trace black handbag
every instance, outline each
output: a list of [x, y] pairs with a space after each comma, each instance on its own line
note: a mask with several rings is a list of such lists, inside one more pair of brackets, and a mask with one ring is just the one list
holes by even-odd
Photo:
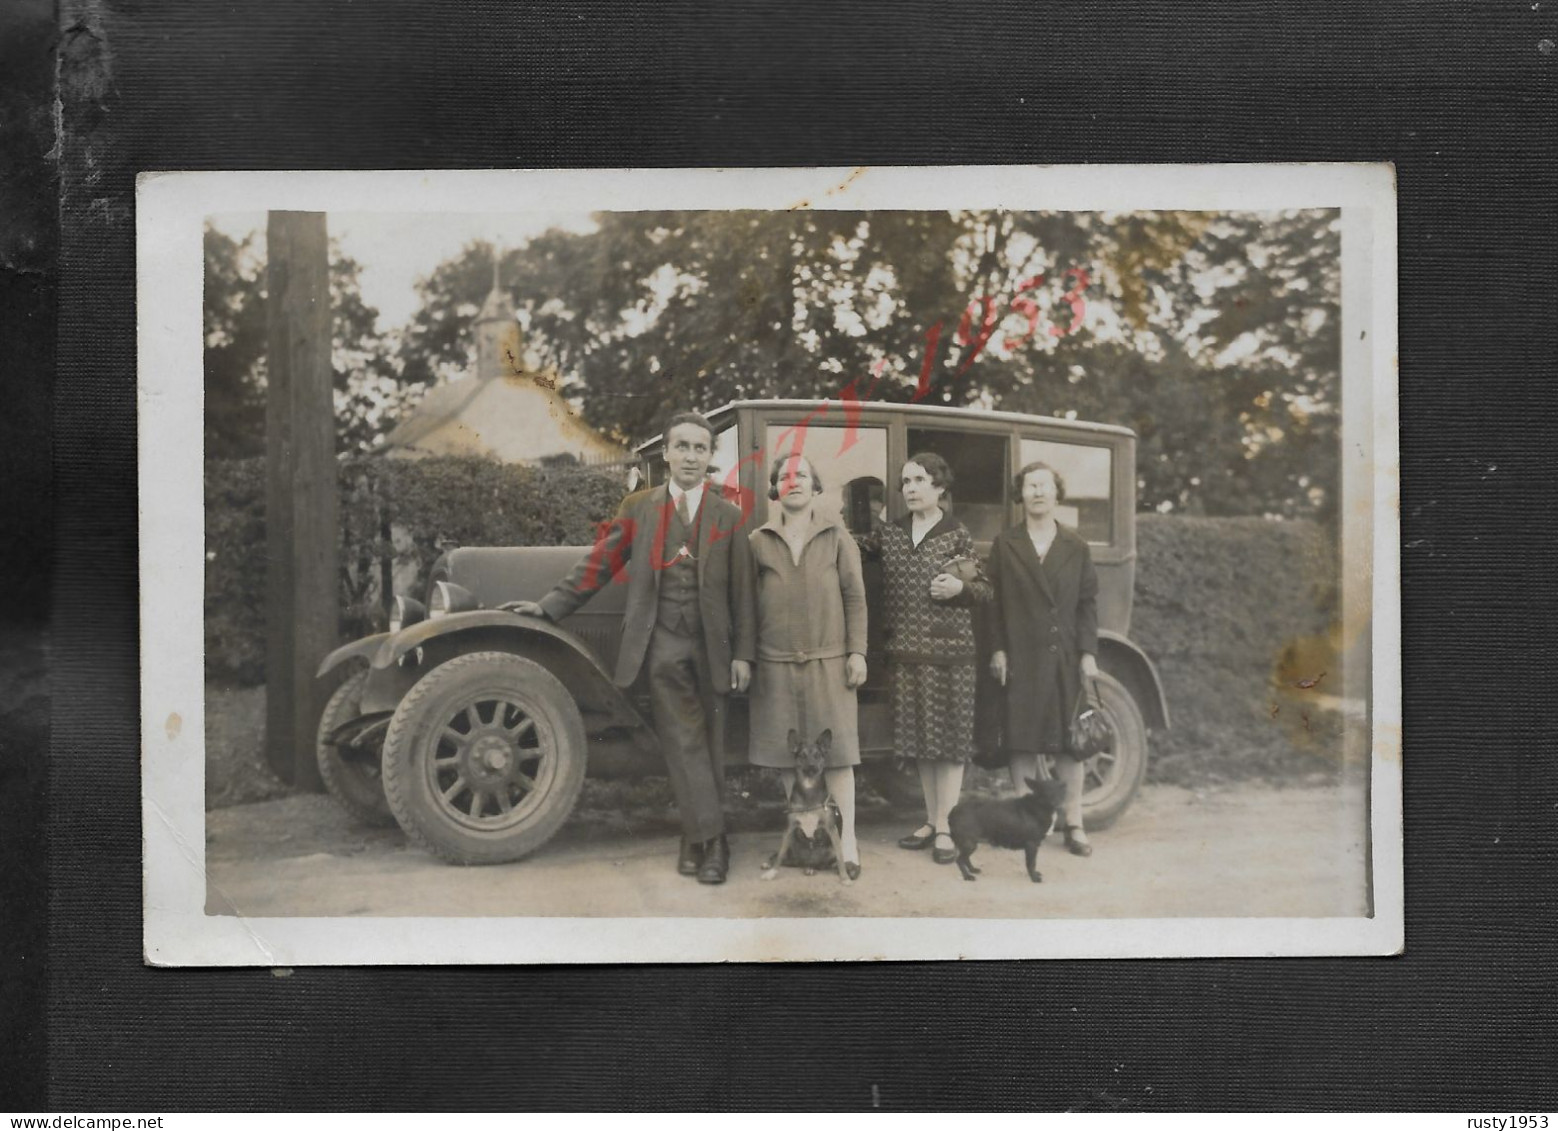
[[1068, 733], [1068, 746], [1072, 757], [1079, 761], [1113, 750], [1115, 743], [1114, 731], [1102, 709], [1094, 680], [1093, 694], [1090, 698], [1085, 687], [1080, 689]]

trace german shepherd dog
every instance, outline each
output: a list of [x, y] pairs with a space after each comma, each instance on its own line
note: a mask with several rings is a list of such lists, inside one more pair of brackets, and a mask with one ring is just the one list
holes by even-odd
[[[798, 833], [807, 846], [822, 850], [824, 839], [831, 849], [841, 882], [851, 883], [845, 871], [837, 813], [831, 805], [824, 776], [827, 754], [831, 747], [832, 737], [831, 729], [824, 730], [814, 743], [805, 743], [795, 729], [788, 732], [788, 745], [795, 762], [795, 783], [787, 805], [787, 824], [778, 850], [765, 864], [761, 874], [762, 880], [774, 880], [793, 847], [799, 849], [803, 846], [795, 841]], [[811, 876], [817, 868], [808, 866], [804, 872]]]
[[1036, 854], [1039, 846], [1053, 828], [1065, 796], [1065, 784], [1057, 779], [1036, 780], [1024, 779], [1031, 792], [1022, 796], [1004, 799], [960, 802], [952, 810], [948, 818], [950, 835], [958, 851], [956, 862], [964, 880], [974, 881], [981, 869], [972, 864], [971, 856], [982, 840], [998, 848], [1024, 849], [1026, 869], [1031, 882], [1042, 883], [1042, 875], [1036, 868]]

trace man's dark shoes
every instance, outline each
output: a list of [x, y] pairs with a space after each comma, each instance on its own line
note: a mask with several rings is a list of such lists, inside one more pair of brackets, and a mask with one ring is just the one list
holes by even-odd
[[700, 883], [711, 884], [726, 882], [729, 864], [729, 851], [727, 839], [723, 834], [707, 842], [704, 846], [703, 862], [697, 872], [697, 878]]
[[685, 876], [696, 876], [699, 872], [700, 868], [704, 861], [704, 846], [702, 842], [692, 842], [684, 835], [681, 840], [677, 868], [678, 873]]

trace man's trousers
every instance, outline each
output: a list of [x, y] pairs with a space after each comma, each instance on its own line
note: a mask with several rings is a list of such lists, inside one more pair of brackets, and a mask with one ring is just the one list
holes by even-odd
[[679, 811], [685, 837], [692, 842], [706, 841], [724, 833], [722, 804], [725, 706], [725, 696], [712, 691], [706, 655], [701, 636], [685, 636], [656, 625], [652, 633], [647, 655], [648, 681], [652, 717]]

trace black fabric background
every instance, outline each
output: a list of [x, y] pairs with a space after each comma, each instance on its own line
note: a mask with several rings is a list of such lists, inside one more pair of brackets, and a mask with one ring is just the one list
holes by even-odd
[[[1518, 0], [1390, 6], [1366, 2], [900, 5], [509, 3], [71, 0], [62, 19], [58, 380], [53, 390], [56, 497], [46, 1011], [12, 1019], [23, 1034], [47, 1030], [46, 1061], [29, 1041], [9, 1076], [18, 1105], [64, 1110], [386, 1108], [911, 1107], [1553, 1110], [1558, 796], [1553, 678], [1555, 483], [1558, 77], [1558, 7]], [[1261, 161], [1394, 160], [1400, 192], [1403, 623], [1407, 767], [1407, 954], [1397, 959], [606, 968], [404, 968], [167, 971], [141, 967], [138, 787], [133, 180], [139, 170]]]

